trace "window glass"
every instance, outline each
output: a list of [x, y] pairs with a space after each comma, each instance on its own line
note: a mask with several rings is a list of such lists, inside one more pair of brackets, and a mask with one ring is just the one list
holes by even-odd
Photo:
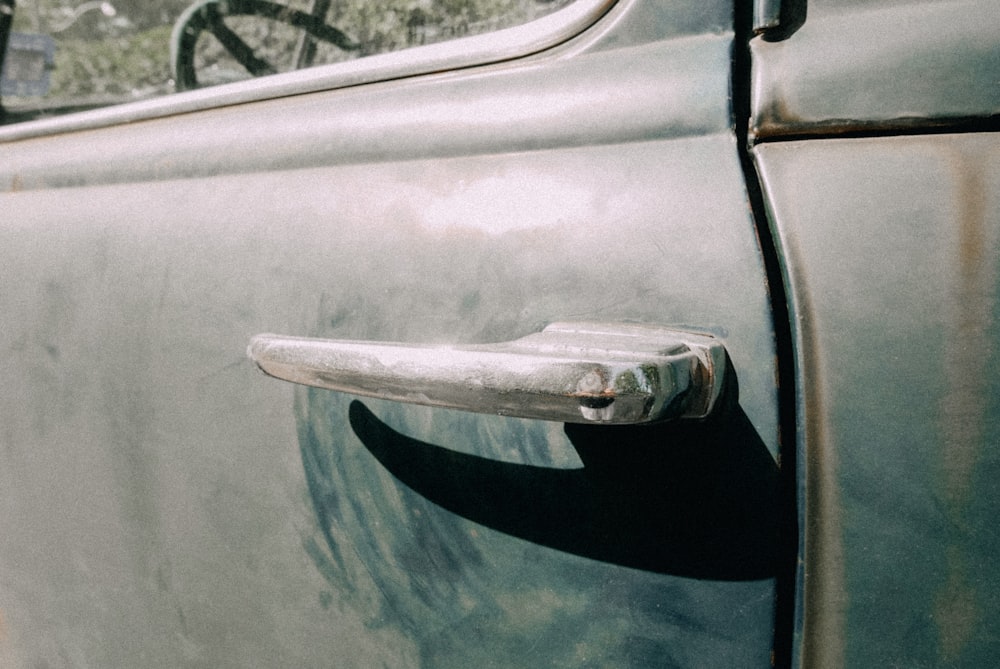
[[168, 93], [362, 57], [501, 29], [527, 22], [568, 5], [569, 0], [0, 0], [0, 47], [4, 47], [3, 77], [0, 88], [5, 123], [152, 97]]

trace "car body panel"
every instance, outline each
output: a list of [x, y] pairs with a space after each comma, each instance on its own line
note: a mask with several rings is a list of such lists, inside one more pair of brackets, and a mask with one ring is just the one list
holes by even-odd
[[757, 146], [765, 186], [785, 255], [798, 347], [805, 495], [804, 666], [982, 666], [995, 657], [1000, 574], [992, 557], [998, 548], [996, 470], [1000, 464], [997, 402], [1000, 373], [996, 296], [1000, 275], [1000, 145], [995, 135], [972, 134], [795, 142]]
[[752, 156], [763, 186], [764, 204], [780, 250], [797, 365], [801, 560], [796, 648], [798, 666], [983, 666], [996, 656], [998, 633], [994, 619], [1000, 576], [989, 558], [997, 548], [993, 522], [1000, 498], [995, 483], [998, 441], [996, 292], [1000, 277], [997, 116], [1000, 105], [1000, 40], [992, 2], [812, 2], [804, 25], [782, 41], [753, 40]]
[[[633, 46], [541, 62], [531, 61], [518, 67], [507, 64], [460, 73], [450, 73], [231, 106], [139, 122], [17, 141], [6, 144], [2, 183], [11, 191], [199, 177], [248, 172], [280, 171], [345, 164], [363, 164], [643, 141], [722, 133], [729, 129], [728, 64], [731, 36], [706, 35]], [[88, 149], [100, 145], [100, 154]]]
[[[771, 305], [728, 106], [731, 35], [706, 18], [705, 34], [646, 43], [659, 5], [631, 2], [608, 14], [597, 38], [525, 61], [12, 141], [4, 146], [0, 275], [4, 357], [2, 507], [1, 587], [6, 659], [11, 666], [326, 666], [697, 665], [707, 657], [726, 666], [769, 666], [774, 633], [775, 577], [784, 548], [777, 533], [777, 402]], [[717, 419], [638, 432], [573, 432], [558, 424], [391, 405], [283, 383], [256, 372], [244, 352], [250, 337], [261, 332], [371, 340], [472, 344], [516, 338], [563, 319], [665, 324], [714, 334], [725, 344], [739, 381], [739, 403]]]
[[996, 5], [988, 0], [859, 3], [830, 0], [808, 3], [808, 16], [801, 28], [785, 41], [753, 40], [752, 45], [754, 59], [752, 133], [759, 138], [837, 134], [922, 128], [988, 119], [1000, 113], [1000, 91], [996, 74], [1000, 67], [1000, 28], [995, 20]]

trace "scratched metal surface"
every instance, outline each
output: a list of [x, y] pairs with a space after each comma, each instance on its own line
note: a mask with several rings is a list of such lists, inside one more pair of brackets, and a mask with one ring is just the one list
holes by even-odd
[[755, 149], [786, 262], [798, 349], [800, 396], [800, 437], [803, 441], [805, 538], [802, 666], [912, 666], [983, 667], [994, 662], [1000, 647], [1000, 569], [995, 558], [1000, 545], [996, 520], [1000, 507], [1000, 323], [997, 300], [1000, 283], [1000, 139], [994, 133], [811, 141], [761, 145]]
[[[592, 35], [532, 62], [231, 107], [12, 142], [3, 147], [0, 239], [0, 374], [0, 455], [0, 658], [5, 666], [198, 667], [289, 666], [703, 666], [769, 666], [774, 599], [777, 429], [771, 315], [728, 109], [731, 33], [727, 3], [700, 4], [694, 19], [660, 3], [622, 3]], [[724, 341], [739, 377], [739, 398], [719, 420], [644, 433], [566, 432], [561, 425], [392, 406], [284, 384], [256, 373], [243, 351], [256, 332], [423, 342], [479, 343], [513, 338], [566, 319], [645, 322], [705, 329]], [[660, 25], [687, 25], [689, 32], [660, 41]]]

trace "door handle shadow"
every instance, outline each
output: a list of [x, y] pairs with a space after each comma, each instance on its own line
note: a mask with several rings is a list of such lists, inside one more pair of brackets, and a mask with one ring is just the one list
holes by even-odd
[[353, 401], [348, 412], [351, 426], [366, 449], [398, 480], [436, 505], [478, 524], [533, 543], [593, 559], [650, 571], [703, 579], [750, 580], [772, 577], [777, 573], [781, 554], [778, 500], [778, 468], [745, 414], [738, 406], [710, 419], [638, 426], [565, 425], [565, 431], [585, 467], [569, 470], [508, 463], [463, 453], [410, 438], [387, 426], [359, 401]]

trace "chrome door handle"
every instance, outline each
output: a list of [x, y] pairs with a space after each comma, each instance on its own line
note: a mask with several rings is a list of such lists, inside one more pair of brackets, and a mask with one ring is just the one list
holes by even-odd
[[724, 348], [714, 337], [654, 326], [588, 323], [555, 323], [540, 332], [509, 342], [482, 345], [446, 346], [303, 338], [263, 334], [252, 337], [247, 353], [265, 373], [277, 378], [316, 387], [390, 400], [483, 413], [575, 423], [636, 424], [679, 418], [707, 417], [720, 394], [728, 362]]

